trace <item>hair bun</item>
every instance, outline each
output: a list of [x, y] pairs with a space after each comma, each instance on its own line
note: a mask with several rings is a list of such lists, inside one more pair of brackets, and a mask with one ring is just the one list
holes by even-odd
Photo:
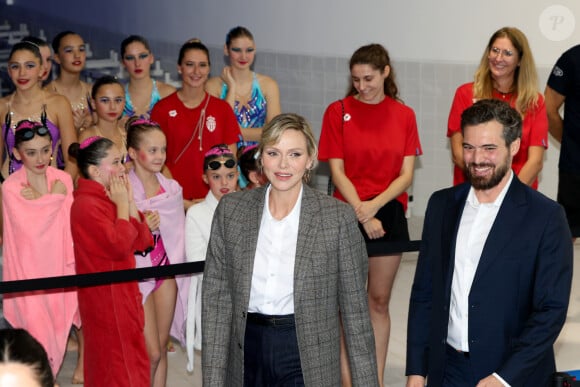
[[202, 43], [202, 41], [198, 38], [193, 38], [189, 39], [186, 43], [186, 44], [193, 43]]

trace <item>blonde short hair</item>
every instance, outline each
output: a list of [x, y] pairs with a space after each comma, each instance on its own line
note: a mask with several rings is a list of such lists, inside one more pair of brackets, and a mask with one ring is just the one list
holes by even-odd
[[282, 113], [275, 117], [268, 123], [264, 126], [258, 148], [261, 163], [261, 157], [265, 146], [278, 143], [283, 133], [287, 130], [295, 130], [303, 134], [306, 140], [308, 156], [312, 159], [312, 165], [310, 169], [314, 169], [317, 164], [317, 156], [318, 154], [316, 141], [310, 125], [303, 116], [292, 113]]

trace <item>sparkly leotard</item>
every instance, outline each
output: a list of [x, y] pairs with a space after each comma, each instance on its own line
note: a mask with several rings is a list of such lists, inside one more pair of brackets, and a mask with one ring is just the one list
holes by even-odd
[[[125, 130], [119, 127], [116, 128], [118, 129], [122, 142], [122, 143], [119, 149], [121, 152], [121, 160], [126, 163], [127, 162], [131, 160], [129, 155], [128, 152], [126, 142], [126, 134]], [[94, 128], [95, 128], [96, 135], [100, 137], [107, 137], [102, 134], [99, 128], [95, 124]], [[112, 138], [108, 138], [112, 141], [115, 142]]]
[[[146, 114], [142, 115], [144, 119], [145, 118], [149, 118], [151, 111], [153, 107], [161, 98], [157, 87], [156, 80], [152, 79], [153, 85], [151, 94], [149, 107]], [[126, 83], [125, 88], [125, 105], [123, 113], [127, 117], [131, 117], [136, 114], [134, 106], [133, 106], [128, 87], [130, 85]]]
[[[91, 97], [89, 91], [86, 89], [85, 84], [81, 82], [81, 97], [76, 101], [70, 101], [71, 108], [73, 112], [79, 110], [83, 110], [86, 106], [90, 111], [91, 107], [90, 101]], [[55, 81], [52, 84], [52, 91], [56, 94], [66, 96], [57, 89]]]
[[9, 166], [8, 173], [11, 174], [20, 169], [23, 165], [21, 161], [16, 159], [13, 154], [13, 150], [15, 145], [15, 135], [14, 130], [18, 122], [23, 119], [28, 119], [35, 122], [44, 122], [50, 133], [52, 141], [52, 150], [53, 154], [57, 153], [57, 167], [60, 169], [64, 169], [64, 158], [60, 144], [60, 131], [58, 127], [47, 118], [43, 119], [41, 118], [46, 116], [46, 105], [43, 105], [42, 111], [38, 117], [29, 117], [16, 119], [15, 114], [12, 110], [9, 103], [9, 111], [6, 116], [5, 123], [2, 124], [2, 135], [4, 139], [4, 143], [6, 154], [9, 158]]
[[[234, 112], [241, 128], [260, 128], [264, 126], [266, 120], [267, 110], [267, 102], [262, 92], [255, 72], [253, 74], [253, 80], [252, 84], [251, 97], [246, 104], [240, 107], [240, 101], [235, 101], [234, 108]], [[227, 84], [223, 83], [221, 92], [220, 99], [225, 99], [227, 94]], [[249, 142], [239, 141], [238, 147], [255, 144], [258, 142]]]

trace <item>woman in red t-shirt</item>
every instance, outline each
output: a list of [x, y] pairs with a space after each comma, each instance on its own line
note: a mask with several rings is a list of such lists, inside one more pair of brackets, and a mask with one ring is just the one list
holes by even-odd
[[548, 122], [543, 96], [538, 91], [538, 79], [533, 57], [526, 36], [519, 30], [513, 27], [504, 27], [495, 32], [491, 37], [485, 49], [474, 78], [474, 82], [462, 85], [457, 89], [449, 114], [447, 135], [450, 139], [454, 169], [454, 185], [465, 182], [463, 154], [463, 137], [460, 126], [461, 114], [477, 100], [493, 98], [506, 101], [522, 115], [523, 123], [520, 151], [513, 158], [512, 167], [521, 181], [537, 189], [538, 183], [537, 177], [542, 169], [544, 152], [548, 143]]
[[[319, 148], [319, 160], [329, 162], [333, 182], [336, 187], [334, 196], [348, 203], [355, 209], [366, 244], [387, 241], [408, 241], [409, 237], [405, 215], [407, 200], [406, 189], [412, 184], [415, 158], [422, 153], [418, 135], [414, 111], [400, 102], [389, 57], [384, 47], [378, 44], [371, 44], [360, 48], [354, 53], [350, 61], [352, 84], [351, 89], [345, 98], [330, 105], [324, 115]], [[379, 378], [382, 383], [390, 332], [389, 302], [394, 279], [401, 259], [402, 253], [390, 253], [369, 260], [368, 290], [369, 307], [375, 335]], [[351, 380], [343, 344], [342, 349], [342, 380], [346, 385]]]
[[204, 199], [208, 191], [208, 187], [202, 179], [202, 174], [194, 171], [203, 171], [204, 154], [214, 145], [225, 143], [235, 153], [237, 141], [242, 137], [237, 120], [231, 107], [224, 101], [212, 96], [205, 91], [205, 87], [210, 71], [210, 61], [209, 50], [197, 39], [192, 39], [183, 44], [180, 50], [178, 58], [178, 69], [182, 82], [182, 87], [175, 92], [156, 103], [151, 113], [151, 119], [159, 124], [166, 136], [167, 142], [166, 165], [172, 176], [183, 187], [184, 205], [187, 209], [193, 204]]

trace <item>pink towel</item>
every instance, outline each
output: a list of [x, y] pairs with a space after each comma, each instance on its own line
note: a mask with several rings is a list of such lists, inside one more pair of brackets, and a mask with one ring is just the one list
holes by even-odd
[[[185, 262], [185, 214], [183, 204], [182, 188], [175, 180], [166, 178], [160, 173], [156, 174], [157, 178], [165, 192], [148, 199], [146, 198], [143, 185], [132, 169], [129, 174], [129, 179], [132, 185], [134, 198], [139, 211], [152, 210], [158, 211], [160, 216], [160, 232], [171, 265]], [[189, 276], [177, 276], [176, 280], [178, 288], [178, 292], [173, 322], [169, 333], [185, 346], [185, 318], [187, 314], [187, 297], [189, 290]], [[143, 303], [155, 287], [155, 279], [139, 282], [139, 287], [143, 296]], [[151, 267], [151, 259], [149, 255], [145, 256], [136, 255], [136, 267]]]
[[[57, 179], [64, 183], [67, 190], [66, 195], [58, 194], [46, 194], [35, 200], [26, 200], [19, 193], [27, 182], [26, 171], [24, 167], [8, 177], [2, 185], [2, 201], [4, 225], [3, 264], [3, 281], [67, 275], [75, 274], [73, 245], [70, 226], [70, 210], [73, 199], [73, 187], [70, 175], [50, 166], [47, 171], [47, 178], [49, 189]], [[53, 289], [55, 290], [30, 292], [4, 295], [3, 305], [5, 318], [13, 327], [27, 329], [46, 349], [54, 374], [60, 369], [66, 349], [67, 340], [72, 323], [80, 327], [77, 296], [76, 290]]]

